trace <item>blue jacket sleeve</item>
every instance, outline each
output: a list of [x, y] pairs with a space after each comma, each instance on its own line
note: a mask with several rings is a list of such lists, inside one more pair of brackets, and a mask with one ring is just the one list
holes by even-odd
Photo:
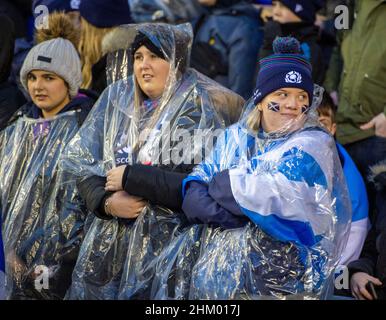
[[196, 181], [189, 181], [186, 189], [186, 193], [183, 202], [182, 208], [189, 221], [193, 223], [204, 223], [222, 227], [228, 229], [242, 227], [248, 222], [248, 218], [243, 214], [233, 196], [231, 188], [228, 170], [226, 170], [216, 175], [209, 184]]

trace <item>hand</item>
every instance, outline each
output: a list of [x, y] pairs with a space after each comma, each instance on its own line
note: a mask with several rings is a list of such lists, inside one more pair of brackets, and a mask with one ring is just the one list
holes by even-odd
[[124, 191], [118, 191], [108, 198], [109, 203], [108, 208], [108, 213], [114, 216], [121, 218], [125, 218], [129, 219], [136, 218], [141, 213], [143, 209], [147, 204], [143, 199], [135, 196], [130, 195]]
[[381, 286], [382, 284], [380, 280], [369, 275], [369, 274], [362, 272], [356, 272], [351, 278], [350, 285], [353, 296], [357, 299], [362, 300], [373, 300], [373, 299], [372, 295], [368, 292], [366, 288], [366, 284], [370, 281], [374, 283], [373, 284], [377, 286]]
[[376, 116], [369, 122], [361, 126], [360, 125], [360, 129], [365, 130], [367, 130], [375, 127], [375, 135], [381, 137], [386, 138], [386, 117], [384, 113], [381, 113]]
[[263, 7], [261, 10], [260, 16], [263, 21], [266, 22], [267, 22], [269, 18], [272, 18], [272, 7]]
[[127, 166], [119, 166], [117, 167], [112, 169], [107, 172], [107, 181], [105, 186], [105, 190], [108, 191], [118, 191], [123, 190], [122, 181], [123, 174], [126, 167]]

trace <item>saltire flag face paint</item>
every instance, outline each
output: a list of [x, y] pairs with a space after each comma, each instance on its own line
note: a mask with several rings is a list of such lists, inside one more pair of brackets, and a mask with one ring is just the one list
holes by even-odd
[[303, 105], [302, 108], [302, 113], [307, 113], [309, 110], [309, 106], [305, 105]]
[[[275, 102], [269, 102], [267, 106], [268, 106], [268, 110], [276, 112], [280, 112], [280, 104]], [[302, 113], [307, 113], [309, 109], [309, 106], [307, 105], [303, 105], [302, 108]]]
[[276, 112], [280, 112], [280, 104], [275, 102], [269, 102], [267, 106], [268, 106], [268, 110]]

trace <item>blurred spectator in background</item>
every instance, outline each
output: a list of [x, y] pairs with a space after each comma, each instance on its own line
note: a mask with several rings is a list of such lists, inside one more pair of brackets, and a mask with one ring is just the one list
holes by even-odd
[[[386, 300], [386, 209], [386, 161], [383, 161], [378, 164], [371, 167], [371, 180], [374, 184], [377, 190], [377, 194], [376, 201], [378, 210], [376, 219], [374, 224], [366, 239], [365, 244], [359, 259], [348, 264], [351, 279], [350, 284], [352, 295], [358, 299], [367, 299], [371, 300], [375, 299]], [[372, 292], [371, 285], [374, 289]]]
[[10, 18], [14, 24], [14, 34], [15, 38], [24, 38], [28, 37], [28, 19], [31, 15], [31, 8], [32, 0], [0, 0], [0, 14], [4, 14]]
[[[369, 227], [370, 227], [368, 217], [368, 200], [365, 185], [362, 177], [353, 161], [343, 146], [336, 142], [338, 154], [343, 170], [343, 172], [347, 185], [351, 202], [352, 216], [352, 220], [350, 228], [350, 232], [347, 244], [338, 263], [340, 265], [346, 265], [350, 262], [359, 258]], [[323, 99], [320, 105], [317, 109], [319, 116], [319, 121], [334, 137], [337, 129], [336, 120], [336, 113], [337, 109], [328, 93], [325, 91], [323, 95]]]
[[318, 28], [314, 25], [316, 17], [316, 13], [321, 7], [323, 3], [322, 0], [283, 0], [281, 1], [272, 1], [273, 6], [272, 13], [272, 19], [265, 24], [264, 33], [264, 40], [263, 45], [260, 51], [260, 58], [263, 58], [273, 53], [272, 46], [273, 40], [278, 36], [292, 36], [296, 38], [300, 41], [303, 54], [312, 65], [312, 73], [313, 81], [318, 84], [322, 84], [325, 76], [325, 67], [321, 49], [317, 43], [318, 35]]
[[165, 22], [173, 24], [188, 22], [197, 18], [203, 13], [203, 9], [197, 0], [171, 0], [167, 1], [159, 0], [128, 0], [130, 6], [131, 16], [136, 23], [147, 22]]
[[93, 90], [100, 94], [107, 87], [106, 74], [106, 55], [102, 55], [102, 41], [105, 35], [115, 27], [123, 24], [127, 24], [132, 22], [129, 5], [127, 0], [113, 0], [109, 1], [101, 0], [82, 0], [79, 7], [80, 11], [82, 28], [79, 48], [82, 64], [82, 74], [83, 80], [81, 88]]
[[5, 127], [8, 121], [18, 108], [22, 106], [25, 102], [24, 96], [16, 86], [8, 81], [9, 74], [10, 74], [13, 55], [15, 36], [13, 22], [6, 16], [0, 14], [0, 44], [1, 42], [0, 51], [0, 131]]
[[386, 27], [386, 1], [368, 0], [368, 1], [355, 1], [355, 12], [351, 15], [355, 17], [351, 29], [341, 31], [341, 37], [340, 54], [343, 60], [343, 69], [342, 73], [330, 66], [327, 77], [329, 83], [339, 83], [339, 102], [337, 116], [337, 139], [346, 149], [354, 161], [365, 180], [369, 198], [371, 223], [375, 220], [375, 210], [381, 211], [381, 207], [377, 209], [375, 200], [377, 191], [367, 178], [370, 173], [370, 167], [386, 159], [386, 59], [386, 42], [380, 40], [384, 38]]
[[225, 86], [229, 88], [247, 99], [253, 94], [255, 72], [257, 67], [258, 53], [263, 37], [262, 32], [260, 15], [260, 11], [247, 1], [227, 0], [198, 0], [202, 5], [206, 7], [207, 13], [203, 15], [193, 24], [195, 36], [192, 52], [191, 66], [201, 72]]
[[321, 10], [320, 9], [316, 16], [315, 24], [319, 29], [318, 43], [321, 47], [325, 66], [328, 66], [331, 56], [333, 48], [337, 45], [336, 36], [337, 31], [335, 27], [335, 19], [337, 15], [335, 13], [335, 8], [338, 6], [346, 3], [346, 0], [327, 0]]

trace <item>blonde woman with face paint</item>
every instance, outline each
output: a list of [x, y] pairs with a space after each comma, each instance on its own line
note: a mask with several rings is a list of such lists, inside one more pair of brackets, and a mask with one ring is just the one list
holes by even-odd
[[[320, 101], [322, 90], [313, 84], [310, 65], [299, 53], [299, 42], [293, 38], [277, 38], [273, 44], [275, 53], [261, 60], [256, 89], [253, 97], [247, 102], [244, 113], [238, 123], [228, 128], [218, 141], [211, 155], [193, 170], [183, 183], [183, 210], [188, 220], [196, 225], [181, 234], [162, 252], [158, 267], [171, 272], [162, 273], [154, 284], [156, 298], [169, 298], [172, 291], [185, 286], [189, 287], [188, 299], [248, 299], [325, 298], [331, 274], [345, 244], [350, 221], [350, 203], [334, 142], [331, 136], [321, 128], [317, 121], [316, 107]], [[200, 240], [199, 255], [192, 264], [192, 254], [197, 246], [197, 236]], [[173, 288], [169, 279], [173, 279], [182, 273], [189, 276], [178, 281]], [[177, 249], [180, 254], [176, 257], [174, 253]]]

